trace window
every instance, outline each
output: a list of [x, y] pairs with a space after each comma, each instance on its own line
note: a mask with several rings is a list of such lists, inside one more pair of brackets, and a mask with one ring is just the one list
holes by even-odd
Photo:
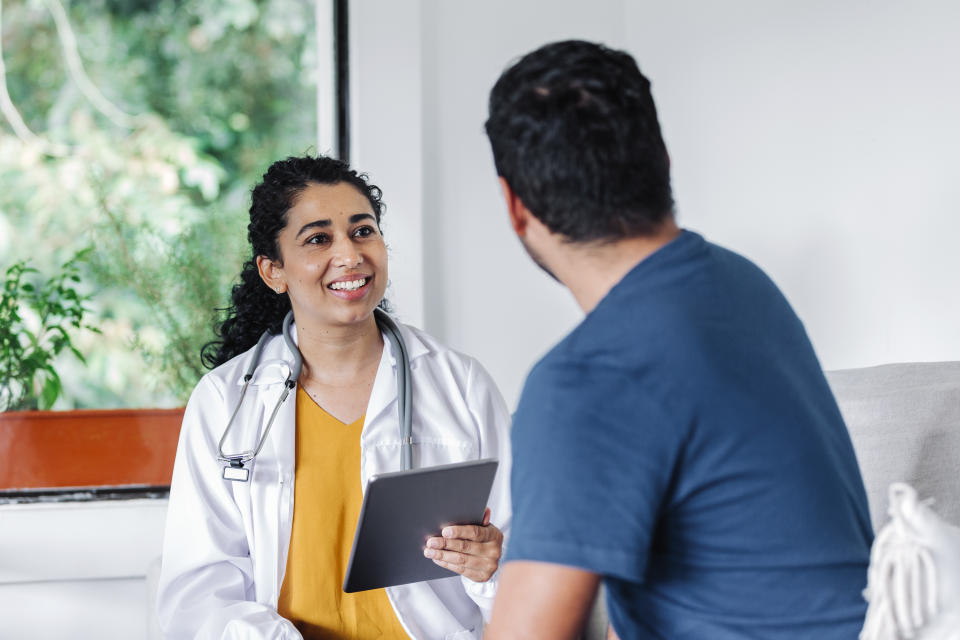
[[[335, 23], [345, 30], [345, 2], [329, 0], [109, 0], [22, 0], [0, 3], [2, 62], [0, 71], [0, 275], [16, 261], [28, 261], [36, 286], [56, 275], [65, 261], [86, 247], [93, 247], [79, 263], [78, 294], [87, 297], [84, 324], [96, 328], [73, 331], [73, 343], [85, 362], [65, 350], [54, 364], [64, 388], [54, 408], [169, 407], [183, 405], [203, 370], [199, 355], [202, 344], [212, 339], [213, 309], [226, 305], [232, 283], [248, 254], [246, 231], [249, 190], [272, 161], [288, 155], [332, 151], [346, 140], [345, 118], [336, 118], [336, 87], [345, 76], [334, 63]], [[23, 321], [38, 323], [26, 308]]]

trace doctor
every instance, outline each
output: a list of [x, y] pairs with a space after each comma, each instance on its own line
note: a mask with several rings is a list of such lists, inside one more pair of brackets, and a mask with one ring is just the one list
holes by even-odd
[[[412, 462], [414, 468], [491, 457], [501, 462], [482, 526], [449, 527], [426, 541], [424, 554], [459, 576], [349, 595], [341, 590], [365, 483], [371, 475], [401, 469], [401, 442], [397, 411], [396, 355], [376, 324], [374, 309], [381, 304], [388, 281], [387, 252], [380, 230], [381, 191], [339, 160], [307, 156], [274, 162], [253, 192], [248, 230], [254, 256], [244, 264], [227, 319], [217, 329], [221, 340], [206, 346], [204, 360], [215, 368], [199, 382], [186, 408], [173, 475], [158, 596], [160, 624], [170, 638], [479, 638], [492, 606], [504, 536], [510, 523], [508, 411], [491, 378], [476, 360], [452, 351], [415, 328], [399, 326], [410, 359], [412, 398]], [[221, 448], [225, 454], [254, 450], [266, 432], [262, 447], [248, 468], [249, 482], [224, 480], [219, 443], [236, 407], [240, 407]], [[278, 403], [295, 361], [282, 335], [282, 321], [291, 308], [295, 319], [289, 334], [302, 355], [302, 370], [288, 399]], [[270, 332], [242, 401], [243, 377], [251, 363], [253, 347], [265, 330]], [[279, 405], [269, 433], [265, 428]]]

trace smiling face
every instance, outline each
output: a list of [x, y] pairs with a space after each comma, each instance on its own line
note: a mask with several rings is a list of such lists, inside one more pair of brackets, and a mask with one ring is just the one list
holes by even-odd
[[356, 324], [369, 320], [373, 310], [383, 298], [387, 282], [387, 259], [386, 248], [370, 203], [360, 191], [348, 183], [325, 185], [310, 183], [301, 193], [287, 213], [287, 223], [278, 236], [279, 262], [259, 255], [257, 262], [263, 281], [275, 291], [288, 293], [296, 321], [330, 327]]

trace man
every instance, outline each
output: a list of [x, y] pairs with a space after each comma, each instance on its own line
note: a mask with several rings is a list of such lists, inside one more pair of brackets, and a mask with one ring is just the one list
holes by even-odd
[[512, 227], [534, 261], [569, 289], [587, 317], [530, 372], [514, 419], [512, 489], [515, 509], [510, 546], [488, 633], [491, 638], [573, 638], [580, 632], [601, 580], [605, 583], [612, 628], [622, 639], [856, 638], [866, 609], [862, 596], [872, 536], [866, 498], [849, 436], [803, 326], [775, 285], [751, 262], [676, 226], [667, 157], [648, 81], [628, 54], [583, 41], [553, 43], [529, 54], [505, 71], [491, 92], [487, 128]]

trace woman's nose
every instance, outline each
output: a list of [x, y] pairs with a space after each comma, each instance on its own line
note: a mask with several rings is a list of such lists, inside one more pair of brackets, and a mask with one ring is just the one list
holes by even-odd
[[335, 247], [334, 262], [335, 266], [347, 268], [354, 268], [363, 262], [363, 257], [361, 253], [355, 245], [347, 237], [337, 242]]

